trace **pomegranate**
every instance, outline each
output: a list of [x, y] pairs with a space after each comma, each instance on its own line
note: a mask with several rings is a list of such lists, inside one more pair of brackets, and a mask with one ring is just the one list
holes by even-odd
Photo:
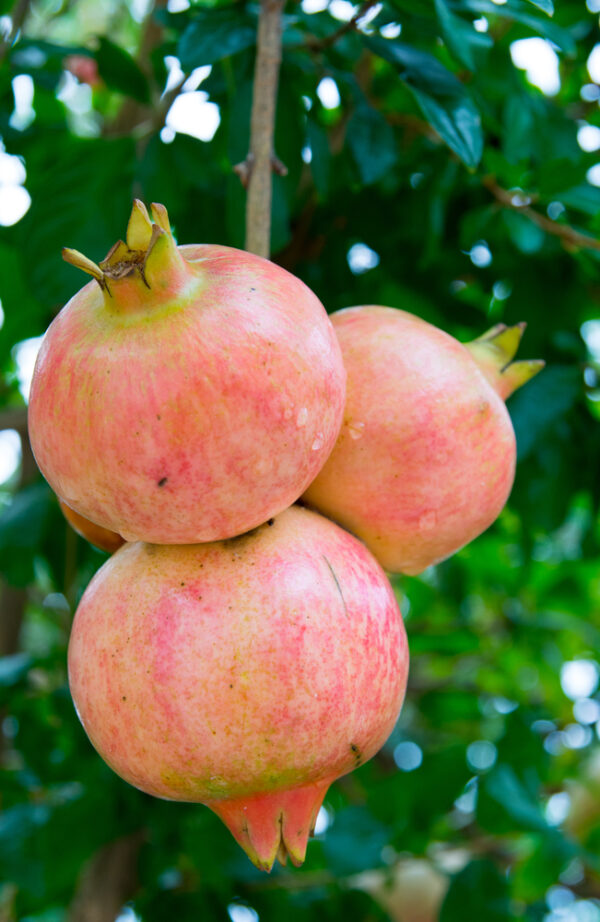
[[73, 510], [65, 503], [59, 499], [59, 506], [64, 516], [75, 532], [95, 546], [109, 553], [113, 553], [124, 543], [124, 539], [116, 533], [95, 524], [77, 513]]
[[100, 266], [73, 250], [64, 251], [65, 259], [95, 277], [60, 312], [46, 333], [34, 371], [29, 410], [30, 439], [39, 467], [57, 494], [78, 514], [130, 540], [182, 544], [229, 538], [259, 525], [294, 502], [315, 477], [333, 446], [342, 421], [346, 377], [337, 340], [322, 304], [301, 281], [269, 261], [229, 247], [208, 245], [176, 246], [164, 206], [153, 205], [153, 224], [142, 202], [135, 201], [124, 242], [117, 242]]
[[404, 695], [409, 664], [406, 637], [398, 605], [386, 576], [365, 546], [333, 523], [309, 510], [294, 506], [247, 535], [222, 542], [191, 546], [124, 545], [98, 572], [84, 593], [74, 620], [69, 650], [69, 680], [77, 712], [95, 748], [121, 777], [149, 794], [176, 801], [201, 802], [214, 810], [259, 869], [270, 869], [276, 857], [301, 865], [319, 807], [332, 781], [362, 764], [380, 748], [394, 726]]
[[388, 571], [416, 574], [453, 553], [480, 534], [496, 519], [508, 498], [514, 478], [516, 452], [515, 437], [504, 398], [539, 371], [544, 363], [537, 361], [513, 362], [525, 325], [510, 327], [499, 325], [467, 346], [419, 318], [404, 311], [378, 306], [358, 306], [340, 311], [330, 316], [340, 342], [348, 376], [345, 416], [338, 441], [327, 463], [305, 493], [304, 501], [360, 537]]
[[81, 83], [87, 84], [93, 88], [100, 86], [102, 84], [102, 80], [99, 74], [97, 62], [93, 57], [86, 55], [75, 54], [66, 56], [63, 60], [63, 68], [73, 74], [77, 79]]

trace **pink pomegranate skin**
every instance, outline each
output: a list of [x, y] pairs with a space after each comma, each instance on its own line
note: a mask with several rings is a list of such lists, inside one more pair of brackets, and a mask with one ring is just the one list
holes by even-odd
[[380, 567], [362, 543], [325, 518], [297, 506], [249, 534], [220, 543], [190, 546], [124, 545], [97, 573], [82, 598], [75, 617], [69, 648], [69, 683], [79, 717], [98, 752], [123, 779], [151, 795], [173, 800], [204, 803], [220, 816], [254, 863], [269, 870], [276, 856], [300, 864], [323, 797], [332, 781], [370, 759], [390, 734], [401, 707], [407, 679], [408, 655], [405, 631], [393, 590]]
[[[329, 460], [304, 495], [305, 502], [362, 538], [387, 571], [415, 574], [451, 555], [486, 529], [502, 511], [513, 484], [516, 454], [515, 435], [502, 396], [518, 385], [511, 378], [520, 376], [519, 384], [539, 370], [541, 362], [518, 362], [508, 366], [506, 379], [494, 352], [493, 337], [507, 336], [507, 327], [494, 328], [492, 339], [482, 344], [482, 368], [471, 350], [436, 327], [405, 311], [379, 306], [359, 306], [330, 315], [341, 346], [348, 377], [345, 415], [338, 440]], [[508, 330], [516, 350], [523, 329], [522, 325]]]
[[301, 281], [269, 261], [233, 248], [207, 245], [175, 247], [150, 252], [143, 279], [132, 263], [131, 275], [88, 283], [62, 310], [46, 332], [34, 372], [29, 409], [30, 436], [38, 466], [56, 493], [78, 514], [128, 539], [170, 544], [203, 542], [231, 537], [255, 527], [292, 504], [318, 473], [334, 444], [342, 420], [345, 391], [345, 373], [337, 340], [322, 304]]

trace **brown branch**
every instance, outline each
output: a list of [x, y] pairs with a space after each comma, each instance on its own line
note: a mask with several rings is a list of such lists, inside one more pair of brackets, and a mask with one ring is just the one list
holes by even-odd
[[24, 588], [12, 586], [0, 581], [0, 656], [14, 654], [18, 649], [18, 640], [25, 606], [27, 599], [27, 594]]
[[[156, 128], [161, 126], [168, 109], [163, 114], [163, 106], [157, 107], [154, 100], [161, 90], [154, 85], [151, 58], [152, 50], [160, 40], [163, 33], [163, 27], [154, 17], [155, 11], [166, 6], [168, 0], [154, 0], [149, 9], [142, 25], [139, 47], [135, 59], [140, 68], [146, 76], [150, 85], [152, 100], [149, 104], [142, 103], [132, 98], [126, 98], [112, 121], [106, 123], [103, 129], [103, 137], [118, 137], [134, 133], [136, 138], [143, 146]], [[157, 124], [157, 109], [163, 119]], [[184, 80], [182, 80], [175, 95], [179, 93]]]
[[355, 30], [359, 22], [366, 14], [380, 0], [366, 0], [352, 18], [345, 23], [335, 31], [329, 35], [321, 39], [313, 38], [308, 38], [302, 46], [312, 51], [320, 51], [332, 46], [342, 37], [350, 32]]
[[0, 431], [8, 429], [15, 429], [21, 435], [27, 431], [27, 409], [24, 407], [19, 407], [15, 408], [11, 408], [0, 411]]
[[581, 233], [570, 225], [558, 223], [531, 207], [529, 203], [531, 199], [518, 192], [505, 189], [498, 185], [494, 176], [484, 176], [481, 183], [493, 194], [498, 203], [504, 207], [518, 212], [526, 217], [545, 232], [560, 238], [567, 249], [585, 249], [600, 250], [600, 240], [589, 235]]
[[31, 0], [17, 0], [10, 15], [11, 19], [11, 28], [8, 36], [4, 39], [0, 45], [0, 61], [1, 63], [22, 28], [29, 11], [31, 4]]
[[101, 848], [86, 865], [80, 878], [68, 915], [68, 922], [113, 922], [126, 901], [132, 897], [138, 886], [137, 868], [139, 851], [144, 838], [143, 831], [137, 831], [131, 835], [123, 837]]
[[278, 78], [281, 59], [281, 16], [285, 0], [261, 0], [251, 116], [250, 149], [247, 160], [248, 170], [248, 189], [246, 205], [246, 233], [245, 246], [248, 251], [267, 258], [270, 253], [273, 151], [274, 127]]

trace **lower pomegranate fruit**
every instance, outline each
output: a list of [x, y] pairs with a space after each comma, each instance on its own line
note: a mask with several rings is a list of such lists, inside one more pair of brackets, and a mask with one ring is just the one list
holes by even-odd
[[320, 806], [331, 781], [361, 765], [380, 748], [395, 724], [404, 696], [408, 667], [407, 643], [402, 620], [390, 583], [370, 553], [360, 542], [333, 523], [309, 510], [293, 507], [249, 534], [219, 543], [183, 546], [160, 546], [138, 543], [125, 545], [98, 572], [85, 592], [75, 616], [69, 650], [70, 686], [78, 714], [95, 748], [120, 776], [143, 791], [166, 799], [206, 803], [224, 822], [258, 868], [270, 869], [276, 857], [300, 865]]
[[342, 349], [347, 375], [347, 398], [344, 421], [334, 451], [303, 497], [312, 506], [361, 537], [387, 571], [415, 574], [449, 556], [485, 530], [501, 512], [513, 484], [516, 454], [515, 436], [504, 399], [541, 369], [543, 361], [512, 362], [525, 325], [509, 328], [500, 324], [467, 347], [420, 318], [403, 311], [379, 306], [365, 306], [346, 309], [330, 315]]

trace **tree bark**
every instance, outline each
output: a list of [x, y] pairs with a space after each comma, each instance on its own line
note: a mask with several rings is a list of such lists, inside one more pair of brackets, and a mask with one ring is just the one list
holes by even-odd
[[114, 922], [123, 906], [136, 890], [138, 885], [137, 867], [139, 851], [144, 838], [142, 830], [116, 840], [103, 847], [94, 855], [83, 869], [67, 918], [69, 922]]
[[250, 150], [247, 161], [248, 171], [248, 187], [246, 207], [246, 249], [253, 253], [268, 258], [270, 253], [270, 246], [274, 128], [278, 78], [281, 59], [281, 15], [285, 0], [262, 0], [260, 9], [251, 119]]

